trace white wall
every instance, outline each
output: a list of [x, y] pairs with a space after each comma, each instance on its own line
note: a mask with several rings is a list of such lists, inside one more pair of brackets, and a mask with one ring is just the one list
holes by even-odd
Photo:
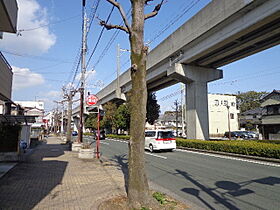
[[236, 96], [231, 95], [213, 94], [208, 94], [208, 98], [209, 120], [209, 131], [210, 135], [222, 135], [227, 131], [229, 130], [228, 121], [228, 111], [227, 104], [229, 107], [229, 111], [233, 118], [234, 119], [230, 119], [230, 130], [233, 131], [238, 130], [239, 126], [238, 125], [238, 116], [239, 110], [237, 110], [236, 101]]
[[43, 111], [44, 107], [44, 102], [40, 101], [15, 101], [15, 103], [19, 104], [24, 107], [30, 107], [40, 109], [42, 109]]

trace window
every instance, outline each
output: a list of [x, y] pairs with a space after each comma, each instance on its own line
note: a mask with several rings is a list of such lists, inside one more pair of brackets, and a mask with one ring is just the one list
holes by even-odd
[[228, 101], [226, 100], [224, 100], [224, 105], [227, 106], [228, 105]]
[[279, 114], [279, 110], [278, 107], [273, 107], [273, 114]]
[[230, 119], [234, 119], [234, 114], [232, 113], [230, 113]]
[[235, 107], [233, 106], [235, 106], [235, 102], [231, 102], [231, 106]]
[[215, 106], [218, 106], [219, 104], [219, 100], [215, 100], [214, 103], [215, 101]]
[[158, 134], [158, 138], [172, 138], [173, 136], [173, 135], [172, 131], [159, 131]]
[[156, 132], [154, 131], [149, 131], [145, 132], [145, 137], [155, 137]]
[[270, 115], [278, 115], [280, 113], [279, 110], [279, 106], [275, 105], [270, 105], [272, 106], [267, 106], [267, 114]]

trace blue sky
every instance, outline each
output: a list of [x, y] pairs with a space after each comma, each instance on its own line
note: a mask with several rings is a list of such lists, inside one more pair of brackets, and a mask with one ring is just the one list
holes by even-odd
[[[0, 41], [0, 49], [14, 70], [13, 100], [44, 100], [46, 109], [51, 110], [54, 106], [53, 100], [61, 100], [61, 87], [74, 79], [74, 86], [77, 87], [77, 81], [74, 76], [79, 48], [81, 44], [81, 27], [82, 23], [81, 14], [81, 1], [57, 0], [18, 0], [19, 9], [18, 26], [21, 35], [4, 33], [4, 39]], [[252, 90], [261, 91], [271, 91], [275, 89], [280, 89], [280, 47], [277, 46], [220, 68], [224, 70], [224, 79], [209, 83], [209, 93], [234, 93]], [[207, 4], [210, 0], [176, 1], [167, 0], [157, 17], [147, 20], [145, 27], [145, 42], [150, 42], [150, 48], [152, 49]], [[116, 47], [118, 42], [123, 49], [129, 49], [128, 37], [124, 32], [120, 32], [111, 44], [105, 55], [101, 55], [115, 31], [109, 31], [105, 30], [88, 66], [89, 74], [87, 84], [88, 90], [95, 94], [100, 89], [100, 85], [105, 85], [111, 82], [116, 76]], [[87, 57], [88, 59], [96, 43], [102, 27], [98, 25], [98, 19], [106, 19], [112, 7], [106, 0], [101, 0], [88, 34], [88, 52]], [[165, 97], [179, 90], [180, 85], [178, 84], [157, 92], [157, 97], [163, 111], [170, 110], [173, 103], [176, 99], [180, 99], [180, 93], [176, 94], [172, 97]], [[129, 66], [129, 52], [124, 52], [121, 57], [121, 72], [125, 71]], [[96, 4], [97, 0], [87, 0], [86, 12], [90, 15]], [[119, 24], [121, 20], [117, 10], [115, 8], [109, 22]], [[120, 0], [125, 10], [129, 11], [129, 1]], [[158, 1], [156, 1], [146, 8], [147, 12], [152, 10]], [[101, 61], [96, 65], [97, 60]]]

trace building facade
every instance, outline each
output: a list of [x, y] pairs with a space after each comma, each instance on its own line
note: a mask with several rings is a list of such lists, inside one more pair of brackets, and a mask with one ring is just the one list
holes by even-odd
[[[41, 124], [43, 125], [44, 111], [44, 102], [40, 101], [15, 101], [16, 104], [20, 105], [20, 106], [23, 110], [23, 114], [25, 115], [32, 116], [36, 116], [36, 123]], [[12, 110], [12, 114], [15, 114], [14, 111], [13, 107]]]
[[260, 130], [260, 131], [263, 135], [264, 139], [276, 140], [280, 140], [280, 90], [273, 90], [271, 93], [264, 97], [261, 106], [263, 110], [263, 114], [261, 119]]
[[[1, 52], [0, 53], [0, 114], [3, 115], [9, 115], [11, 110], [11, 105], [13, 102], [11, 101], [12, 83], [12, 77], [13, 75], [11, 66], [9, 64]], [[4, 32], [12, 33], [16, 33], [17, 31], [17, 18], [18, 10], [17, 1], [15, 0], [0, 0], [0, 40], [2, 37]]]
[[[238, 117], [239, 111], [237, 108], [236, 97], [235, 95], [217, 94], [208, 94], [208, 102], [209, 124], [209, 137], [220, 137], [224, 136], [225, 132], [230, 131], [228, 130], [234, 131], [239, 130], [239, 124]], [[156, 127], [175, 129], [176, 125], [176, 113], [171, 111], [163, 113], [156, 122]], [[182, 115], [180, 111], [177, 119], [178, 121], [177, 123], [178, 127], [179, 133], [182, 132]], [[184, 126], [186, 126], [186, 123], [184, 119]], [[187, 135], [182, 133], [183, 136]], [[184, 117], [185, 120], [185, 116]]]
[[237, 108], [236, 100], [236, 96], [234, 95], [218, 94], [208, 94], [208, 99], [209, 121], [209, 131], [210, 137], [219, 137], [223, 136], [225, 132], [229, 131], [234, 131], [239, 130], [239, 126], [238, 119], [239, 110]]

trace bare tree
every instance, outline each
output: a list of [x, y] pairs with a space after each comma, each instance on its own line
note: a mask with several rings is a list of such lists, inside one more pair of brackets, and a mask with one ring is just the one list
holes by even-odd
[[158, 4], [155, 7], [151, 13], [147, 14], [144, 13], [144, 6], [154, 0], [130, 0], [132, 9], [132, 19], [131, 26], [121, 5], [121, 4], [113, 0], [106, 0], [116, 7], [119, 11], [125, 25], [115, 25], [109, 24], [104, 21], [100, 21], [100, 25], [104, 26], [107, 30], [116, 29], [122, 30], [127, 33], [129, 37], [131, 52], [131, 72], [132, 88], [129, 94], [129, 105], [131, 109], [130, 141], [129, 148], [128, 182], [127, 191], [129, 204], [131, 208], [139, 208], [142, 206], [148, 206], [153, 203], [151, 194], [150, 196], [148, 183], [145, 170], [144, 148], [146, 113], [147, 94], [146, 77], [146, 58], [148, 49], [144, 44], [144, 21], [157, 15], [163, 3], [163, 0]]

